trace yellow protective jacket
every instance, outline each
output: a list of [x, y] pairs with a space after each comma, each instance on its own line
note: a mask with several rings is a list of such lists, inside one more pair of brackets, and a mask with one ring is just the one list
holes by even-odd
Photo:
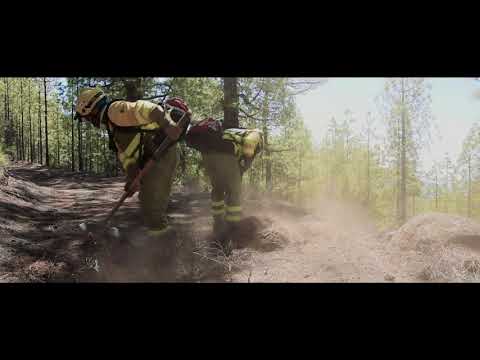
[[104, 108], [101, 117], [102, 120], [108, 128], [113, 137], [113, 140], [117, 149], [117, 155], [125, 171], [129, 177], [133, 176], [138, 168], [141, 153], [144, 151], [148, 153], [153, 151], [153, 136], [156, 131], [157, 133], [171, 121], [165, 112], [162, 106], [148, 101], [140, 100], [133, 102], [118, 100], [112, 102]]

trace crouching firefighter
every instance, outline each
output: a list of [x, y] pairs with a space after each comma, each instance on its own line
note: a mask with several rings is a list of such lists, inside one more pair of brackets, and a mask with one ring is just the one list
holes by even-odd
[[235, 244], [239, 242], [241, 231], [240, 227], [242, 216], [241, 194], [242, 174], [249, 169], [255, 156], [263, 150], [263, 133], [257, 129], [251, 129], [235, 128], [223, 129], [222, 120], [207, 118], [190, 126], [185, 138], [187, 146], [195, 149], [201, 152], [204, 165], [212, 186], [211, 197], [211, 211], [213, 218], [213, 229], [215, 241], [224, 251], [228, 255]]
[[[125, 191], [129, 191], [129, 197], [139, 191], [139, 199], [144, 222], [147, 230], [136, 235], [129, 242], [133, 250], [145, 249], [148, 255], [144, 264], [155, 273], [156, 279], [167, 281], [175, 279], [176, 247], [176, 232], [168, 223], [166, 213], [173, 180], [179, 159], [178, 148], [176, 143], [186, 130], [176, 126], [176, 122], [186, 113], [190, 117], [191, 113], [187, 106], [181, 99], [173, 98], [160, 105], [147, 101], [140, 100], [133, 102], [121, 100], [112, 100], [101, 90], [97, 88], [83, 89], [79, 96], [76, 108], [76, 118], [88, 121], [98, 128], [102, 125], [106, 127], [110, 140], [110, 148], [115, 151], [127, 176]], [[167, 136], [172, 140], [172, 144], [155, 162], [153, 166], [142, 179], [140, 188], [130, 189], [132, 181], [146, 162], [152, 155], [157, 147]]]

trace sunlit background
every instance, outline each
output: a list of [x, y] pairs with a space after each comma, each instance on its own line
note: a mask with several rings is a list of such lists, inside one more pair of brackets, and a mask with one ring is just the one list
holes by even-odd
[[[432, 111], [437, 129], [432, 131], [432, 144], [421, 152], [422, 168], [430, 168], [434, 161], [441, 161], [447, 152], [454, 160], [458, 157], [462, 149], [462, 143], [473, 123], [480, 120], [480, 100], [474, 96], [480, 87], [480, 83], [471, 78], [428, 78], [427, 80], [431, 85]], [[333, 117], [341, 121], [346, 110], [352, 111], [358, 127], [365, 119], [366, 115], [369, 111], [375, 117], [380, 131], [382, 124], [375, 100], [382, 92], [385, 85], [386, 78], [330, 78], [322, 85], [308, 93], [297, 96], [297, 104], [306, 124], [312, 131], [313, 136], [318, 142], [324, 136], [329, 120]]]

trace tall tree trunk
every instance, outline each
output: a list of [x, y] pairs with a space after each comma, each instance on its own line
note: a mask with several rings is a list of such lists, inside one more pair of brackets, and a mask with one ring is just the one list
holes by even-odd
[[[83, 147], [82, 134], [82, 122], [78, 120], [78, 127], [77, 125], [78, 135], [78, 156], [79, 170], [80, 172], [84, 171], [84, 161], [82, 151]], [[78, 77], [76, 80], [76, 86], [77, 100], [78, 98], [79, 92], [79, 88]]]
[[[144, 92], [145, 90], [143, 86], [143, 79], [141, 78], [136, 78], [135, 80], [129, 79], [124, 80], [123, 83], [126, 94], [126, 100], [129, 101], [136, 101], [144, 97]], [[115, 171], [116, 175], [118, 175], [118, 167], [117, 156]]]
[[143, 79], [141, 78], [137, 78], [134, 80], [124, 80], [123, 82], [126, 93], [126, 100], [129, 101], [136, 101], [142, 98], [144, 94], [143, 93]]
[[49, 145], [48, 138], [48, 125], [47, 121], [48, 117], [47, 118], [48, 113], [47, 106], [47, 84], [45, 76], [43, 79], [44, 93], [44, 99], [45, 125], [45, 156], [47, 168], [50, 164], [49, 149], [48, 147]]
[[21, 159], [24, 160], [25, 160], [25, 150], [24, 131], [24, 125], [23, 106], [23, 81], [24, 80], [20, 79], [20, 95], [21, 107], [20, 112], [21, 110]]
[[20, 122], [18, 118], [18, 114], [15, 114], [15, 112], [13, 118], [15, 129], [15, 133], [16, 153], [16, 160], [21, 160], [21, 148], [20, 129]]
[[92, 128], [93, 127], [89, 126], [88, 133], [88, 159], [89, 172], [93, 172], [93, 141]]
[[404, 80], [402, 77], [401, 112], [401, 177], [400, 200], [400, 223], [403, 224], [406, 222], [406, 176], [407, 178], [406, 169], [406, 130], [405, 107], [405, 87]]
[[28, 110], [29, 124], [30, 150], [30, 162], [33, 163], [35, 158], [34, 144], [33, 133], [32, 123], [31, 108], [31, 81], [30, 78], [28, 82], [29, 86], [29, 103]]
[[43, 164], [43, 157], [42, 138], [42, 133], [41, 114], [41, 87], [39, 82], [38, 84], [38, 124], [39, 144], [39, 156], [40, 164]]
[[436, 169], [435, 172], [435, 209], [438, 210], [438, 174]]
[[104, 158], [103, 153], [104, 143], [103, 134], [100, 130], [99, 132], [98, 131], [99, 135], [97, 142], [98, 155], [97, 159], [97, 171], [99, 174], [103, 174], [104, 172]]
[[267, 193], [271, 193], [273, 188], [272, 167], [272, 163], [271, 152], [268, 145], [269, 135], [268, 129], [267, 125], [266, 120], [264, 120], [263, 129], [265, 148], [265, 154], [263, 158], [264, 158], [265, 164], [265, 181]]
[[239, 121], [238, 98], [238, 88], [237, 90], [238, 82], [238, 78], [224, 78], [224, 124], [225, 128], [239, 128]]
[[57, 152], [56, 161], [57, 167], [60, 167], [60, 138], [59, 119], [59, 115], [57, 111], [55, 112], [56, 122], [56, 129], [57, 147]]
[[88, 149], [89, 159], [89, 172], [93, 172], [93, 143], [92, 128], [93, 127], [89, 126], [88, 135], [89, 139], [88, 140], [88, 145], [89, 151]]
[[8, 87], [7, 86], [8, 82], [7, 78], [4, 78], [4, 84], [5, 88], [4, 97], [4, 125], [5, 123], [4, 141], [5, 145], [7, 145], [8, 139], [7, 133], [8, 125], [8, 111], [7, 106], [8, 100], [7, 96], [8, 92], [7, 91]]
[[108, 150], [106, 146], [106, 141], [105, 137], [102, 136], [102, 151], [103, 157], [102, 155], [103, 167], [103, 172], [105, 176], [109, 176], [110, 175], [108, 169], [108, 157], [107, 159], [108, 154]]
[[15, 130], [13, 124], [13, 120], [10, 111], [10, 83], [8, 78], [4, 78], [5, 86], [5, 124], [4, 143], [9, 152], [14, 144]]
[[77, 133], [78, 143], [77, 147], [78, 149], [78, 168], [80, 172], [84, 171], [83, 150], [82, 128], [82, 123], [80, 120], [77, 125], [77, 129], [78, 135]]
[[[8, 103], [7, 94], [7, 85], [8, 81], [7, 78], [3, 78], [5, 88], [4, 95], [4, 123], [6, 128], [7, 128], [8, 124], [8, 120], [7, 101]], [[4, 138], [3, 140], [6, 145], [7, 142], [7, 137], [5, 132], [4, 134]], [[6, 131], [6, 129], [4, 130]]]
[[86, 129], [84, 134], [85, 150], [84, 155], [85, 169], [88, 174], [91, 170], [91, 164], [90, 159], [91, 161], [90, 152], [90, 128], [87, 123]]
[[74, 103], [74, 85], [72, 81], [71, 86], [71, 136], [71, 171], [74, 172], [75, 170], [75, 150], [74, 145], [75, 147], [74, 138], [75, 138], [74, 133], [74, 122], [75, 122], [74, 118], [75, 114]]

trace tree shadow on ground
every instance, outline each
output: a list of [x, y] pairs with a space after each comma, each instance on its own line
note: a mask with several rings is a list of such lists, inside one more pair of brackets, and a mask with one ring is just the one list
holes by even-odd
[[[0, 202], [0, 219], [5, 220], [5, 224], [0, 224], [0, 231], [7, 233], [0, 242], [1, 246], [13, 255], [2, 263], [2, 268], [19, 273], [24, 281], [37, 281], [40, 277], [46, 281], [130, 281], [129, 269], [120, 269], [115, 279], [95, 270], [94, 260], [105, 258], [105, 245], [109, 240], [101, 234], [96, 234], [96, 243], [78, 226], [82, 223], [87, 222], [99, 227], [124, 190], [121, 178], [105, 178], [50, 169], [34, 165], [24, 167], [14, 167], [9, 170], [11, 176], [22, 181], [14, 182], [15, 189], [8, 187], [1, 190], [22, 200], [18, 204], [7, 200]], [[236, 269], [231, 260], [225, 260], [221, 256], [213, 257], [205, 255], [204, 251], [210, 241], [207, 233], [199, 236], [198, 225], [199, 214], [203, 221], [210, 216], [208, 200], [211, 196], [207, 193], [196, 193], [190, 194], [174, 193], [171, 197], [167, 212], [173, 227], [177, 229], [178, 238], [177, 281], [197, 282], [207, 278], [220, 282], [226, 281], [226, 276]], [[138, 199], [126, 201], [114, 218], [111, 224], [133, 237], [143, 226]], [[30, 183], [43, 187], [39, 189], [28, 189]], [[48, 275], [38, 277], [39, 269], [44, 269]], [[43, 188], [49, 188], [54, 192], [43, 192]], [[111, 200], [104, 198], [112, 192]], [[7, 222], [16, 228], [4, 226]], [[153, 281], [145, 277], [144, 281]], [[31, 276], [32, 270], [37, 275]]]

